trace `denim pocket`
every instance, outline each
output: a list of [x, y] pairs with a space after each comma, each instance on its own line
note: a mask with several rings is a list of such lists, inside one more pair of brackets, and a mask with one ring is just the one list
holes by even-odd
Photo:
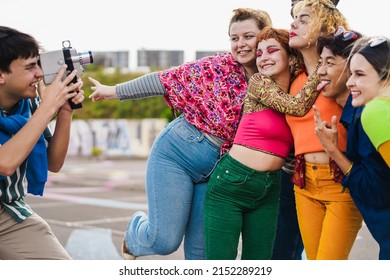
[[183, 118], [185, 117], [181, 117], [181, 118], [173, 128], [172, 128], [175, 134], [183, 140], [185, 141], [192, 142], [197, 142], [202, 141], [204, 136], [203, 135], [200, 131], [190, 124]]
[[159, 142], [160, 148], [164, 150], [164, 156], [168, 157], [176, 163], [181, 168], [187, 172], [187, 173], [195, 183], [198, 183], [207, 181], [210, 174], [214, 168], [220, 153], [220, 148], [214, 145], [209, 141], [205, 137], [199, 130], [189, 123], [182, 117], [174, 121], [175, 122], [169, 129], [169, 133], [166, 134], [164, 141]]

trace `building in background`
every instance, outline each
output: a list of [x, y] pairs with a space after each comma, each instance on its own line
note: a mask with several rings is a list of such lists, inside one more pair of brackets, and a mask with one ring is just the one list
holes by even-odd
[[137, 51], [137, 66], [140, 67], [168, 68], [182, 64], [183, 64], [184, 60], [184, 51], [176, 50], [150, 50], [142, 49]]
[[212, 55], [218, 52], [226, 52], [224, 51], [195, 51], [195, 56], [186, 59], [185, 52], [181, 50], [154, 50], [140, 49], [133, 52], [136, 52], [136, 56], [132, 56], [130, 51], [93, 51], [94, 63], [96, 65], [100, 65], [108, 69], [119, 68], [125, 71], [136, 71], [140, 70], [147, 72], [154, 68], [161, 69], [168, 68], [183, 64], [184, 62]]
[[[97, 156], [108, 157], [124, 157], [143, 158], [147, 157], [154, 141], [161, 130], [167, 125], [167, 119], [150, 118], [139, 120], [119, 119], [100, 119], [78, 120], [73, 120], [71, 126], [71, 135], [68, 150], [68, 156], [85, 157]], [[53, 131], [55, 128], [55, 119], [50, 124]]]
[[203, 57], [210, 56], [211, 56], [219, 52], [227, 52], [225, 51], [219, 50], [221, 51], [196, 51], [195, 59], [199, 59]]
[[100, 51], [98, 52], [93, 52], [93, 57], [95, 66], [96, 65], [100, 65], [106, 68], [129, 68], [129, 51], [108, 51], [106, 52]]

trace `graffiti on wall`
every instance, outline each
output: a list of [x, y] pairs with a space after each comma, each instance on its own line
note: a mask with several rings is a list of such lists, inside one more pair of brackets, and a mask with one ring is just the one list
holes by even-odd
[[[147, 157], [151, 147], [158, 134], [165, 126], [167, 122], [165, 119], [153, 119], [131, 120], [121, 119], [117, 120], [111, 119], [103, 119], [101, 120], [73, 120], [71, 128], [70, 141], [68, 152], [68, 156], [91, 156], [95, 155], [112, 156], [137, 157]], [[54, 120], [51, 125], [53, 129], [56, 123]]]

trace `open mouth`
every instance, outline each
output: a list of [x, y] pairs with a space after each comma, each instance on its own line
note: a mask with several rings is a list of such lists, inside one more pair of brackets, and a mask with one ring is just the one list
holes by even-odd
[[246, 50], [243, 50], [236, 52], [241, 55], [244, 55], [250, 53], [250, 51]]
[[317, 91], [322, 91], [326, 86], [330, 84], [330, 81], [328, 81], [324, 80], [320, 82], [317, 86]]
[[360, 92], [356, 91], [351, 91], [352, 98], [355, 98], [361, 94]]
[[32, 87], [38, 88], [38, 81], [34, 82], [29, 85]]
[[274, 67], [274, 63], [269, 63], [261, 65], [261, 69], [264, 70], [266, 70], [272, 67], [273, 65]]

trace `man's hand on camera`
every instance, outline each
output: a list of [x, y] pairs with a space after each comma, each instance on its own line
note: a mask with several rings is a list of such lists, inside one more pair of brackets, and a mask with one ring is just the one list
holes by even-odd
[[82, 81], [78, 79], [77, 83], [71, 83], [72, 79], [76, 76], [76, 70], [72, 71], [62, 82], [62, 79], [66, 70], [67, 66], [65, 64], [57, 74], [55, 80], [49, 85], [45, 85], [43, 80], [39, 81], [39, 86], [38, 88], [40, 96], [42, 100], [42, 105], [48, 105], [57, 112], [70, 98], [76, 103], [81, 103], [84, 99], [83, 95], [83, 91], [81, 91]]
[[[71, 99], [74, 104], [81, 104], [84, 100], [85, 99], [84, 95], [84, 91], [80, 88], [77, 92], [75, 96]], [[73, 110], [70, 105], [69, 102], [65, 102], [61, 109], [61, 110], [65, 109], [66, 110], [73, 111]], [[81, 79], [77, 79], [80, 80], [81, 82]]]

